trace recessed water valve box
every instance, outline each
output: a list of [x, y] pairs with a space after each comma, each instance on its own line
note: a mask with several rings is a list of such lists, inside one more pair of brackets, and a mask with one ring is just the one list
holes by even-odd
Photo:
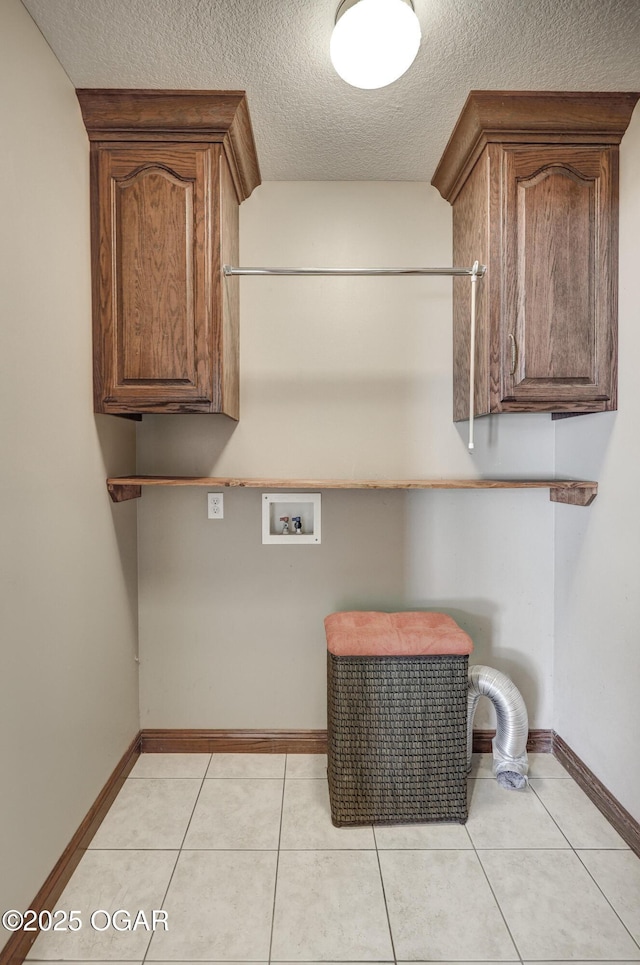
[[298, 545], [321, 544], [321, 493], [263, 493], [262, 498], [262, 544]]

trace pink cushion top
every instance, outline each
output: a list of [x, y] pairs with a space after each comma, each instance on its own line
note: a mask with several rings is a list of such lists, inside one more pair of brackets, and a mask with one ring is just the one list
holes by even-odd
[[406, 655], [469, 654], [473, 649], [472, 640], [449, 615], [435, 612], [408, 612], [390, 613], [371, 611], [336, 612], [326, 617], [324, 621], [329, 652], [338, 655]]

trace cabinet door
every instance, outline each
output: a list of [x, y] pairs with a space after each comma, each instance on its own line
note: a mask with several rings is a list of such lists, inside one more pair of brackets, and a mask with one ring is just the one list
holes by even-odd
[[540, 147], [508, 147], [502, 152], [502, 222], [504, 263], [501, 328], [501, 409], [528, 407], [572, 412], [597, 411], [616, 407], [617, 304], [616, 299], [617, 252], [616, 209], [613, 186], [617, 181], [617, 148], [544, 145]]
[[212, 219], [211, 200], [212, 168], [218, 164], [218, 146], [132, 144], [115, 148], [101, 144], [93, 151], [94, 199], [94, 270], [99, 275], [94, 280], [94, 334], [96, 355], [95, 392], [97, 412], [190, 411], [211, 411], [214, 387], [211, 368], [212, 314], [212, 286], [218, 283], [219, 265], [212, 265]]

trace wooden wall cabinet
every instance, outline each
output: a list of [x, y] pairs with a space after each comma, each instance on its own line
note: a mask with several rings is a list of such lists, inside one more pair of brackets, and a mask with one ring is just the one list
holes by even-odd
[[131, 416], [143, 413], [223, 413], [235, 419], [239, 418], [238, 381], [238, 277], [223, 277], [223, 264], [238, 264], [238, 207], [261, 181], [246, 99], [244, 92], [133, 90], [77, 90], [77, 94], [90, 141], [94, 363], [94, 411]]
[[[475, 91], [470, 94], [431, 182], [453, 206], [453, 264], [470, 266], [476, 259], [488, 269], [477, 287], [477, 328], [474, 401], [475, 415], [504, 412], [586, 413], [617, 408], [618, 145], [630, 121], [638, 93], [559, 93]], [[469, 341], [470, 287], [468, 279], [454, 279], [454, 420], [469, 418]]]

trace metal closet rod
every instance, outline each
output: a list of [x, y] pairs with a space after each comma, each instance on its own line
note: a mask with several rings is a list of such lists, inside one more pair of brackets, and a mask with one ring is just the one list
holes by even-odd
[[396, 275], [431, 276], [483, 276], [486, 271], [486, 266], [477, 264], [470, 268], [445, 267], [441, 268], [402, 267], [392, 268], [298, 268], [284, 267], [280, 268], [266, 267], [255, 267], [255, 268], [223, 266], [223, 272], [225, 276], [243, 275], [248, 276], [306, 276], [392, 276]]
[[223, 265], [223, 274], [227, 276], [241, 275], [254, 276], [376, 276], [412, 275], [417, 276], [465, 276], [471, 278], [470, 351], [469, 382], [469, 425], [468, 446], [469, 450], [474, 450], [474, 404], [475, 370], [476, 308], [476, 283], [486, 272], [486, 267], [476, 260], [472, 267], [460, 267], [430, 268], [426, 267], [368, 268], [291, 268], [258, 267], [248, 268]]

